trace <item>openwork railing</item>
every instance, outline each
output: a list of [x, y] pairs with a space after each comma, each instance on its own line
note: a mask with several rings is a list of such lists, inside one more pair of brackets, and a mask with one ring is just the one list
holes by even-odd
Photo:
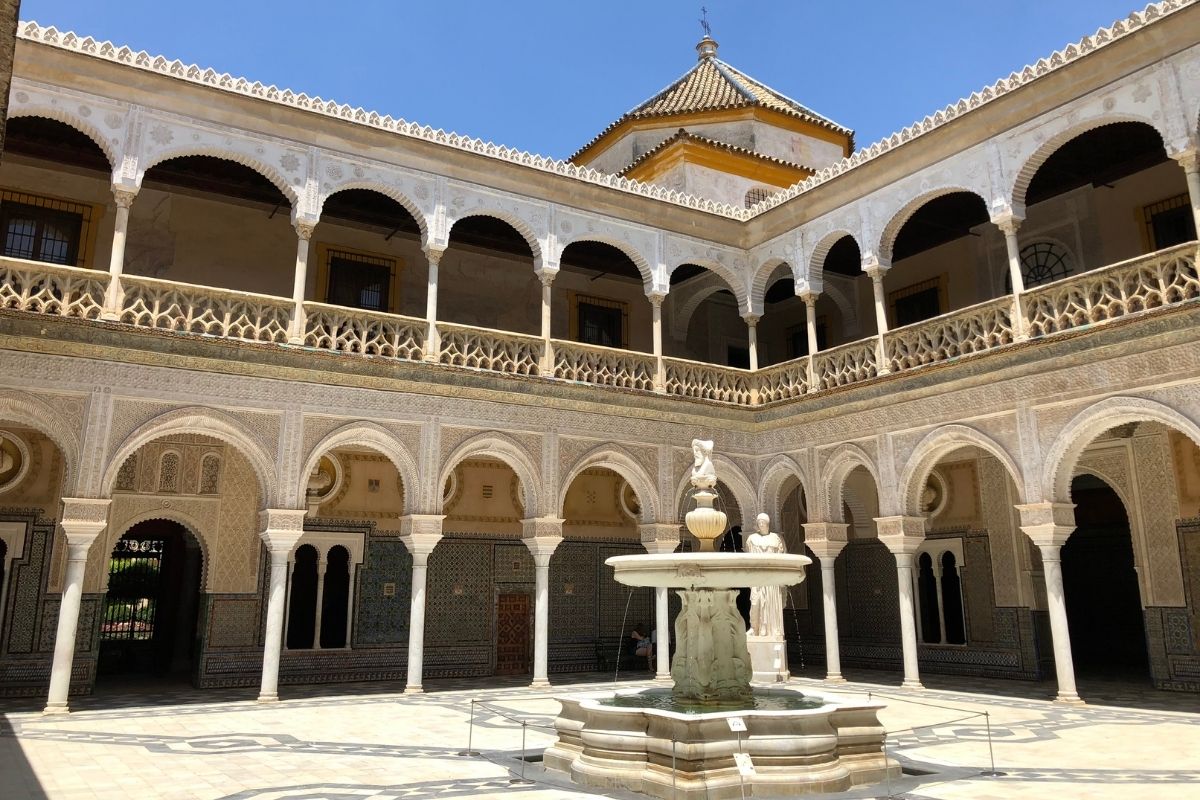
[[890, 331], [884, 335], [885, 353], [890, 370], [894, 372], [940, 362], [1010, 344], [1015, 338], [1012, 321], [1013, 297], [1005, 296], [942, 316]]
[[810, 390], [808, 373], [809, 359], [804, 357], [772, 366], [751, 374], [757, 390], [759, 403], [764, 404], [802, 396]]
[[648, 354], [557, 340], [551, 340], [554, 359], [554, 377], [588, 384], [650, 391], [654, 390], [654, 379], [656, 368], [655, 358]]
[[438, 322], [437, 327], [441, 338], [440, 363], [507, 374], [531, 376], [539, 374], [539, 366], [543, 350], [543, 341], [539, 337], [495, 330]]
[[1200, 297], [1200, 280], [1197, 269], [1197, 243], [1191, 242], [1183, 245], [1066, 278], [1026, 292], [1022, 297], [1030, 337], [1044, 336], [1085, 326]]
[[744, 370], [673, 358], [664, 358], [665, 372], [665, 388], [666, 394], [740, 405], [751, 405], [753, 396], [751, 389], [751, 373]]
[[292, 302], [282, 298], [127, 275], [120, 278], [124, 292], [118, 321], [140, 327], [259, 342], [287, 343], [292, 311]]
[[396, 315], [368, 312], [337, 306], [305, 302], [306, 318], [303, 345], [313, 348], [414, 361], [423, 359], [426, 332], [425, 320]]
[[851, 343], [820, 352], [815, 355], [814, 367], [815, 379], [821, 389], [829, 389], [870, 379], [878, 375], [876, 337]]
[[[904, 372], [1005, 347], [1021, 338], [1012, 318], [1013, 298], [1006, 296], [884, 334], [884, 370], [879, 363], [879, 337], [867, 338], [804, 357], [753, 372], [674, 358], [663, 358], [665, 395], [743, 406], [768, 404], [869, 380], [887, 372]], [[121, 291], [109, 293], [109, 273], [0, 257], [0, 309], [89, 320], [114, 320], [135, 327], [283, 345], [289, 344], [294, 308], [289, 299], [126, 275], [121, 278]], [[1193, 242], [1073, 276], [1021, 294], [1024, 333], [1033, 340], [1165, 307], [1200, 299], [1197, 242]], [[655, 391], [656, 359], [649, 354], [553, 340], [552, 374], [543, 373], [544, 342], [540, 337], [438, 322], [437, 361], [442, 364], [510, 375], [532, 376], [647, 392]], [[426, 320], [305, 302], [299, 344], [311, 348], [413, 362], [426, 357]]]
[[61, 267], [45, 263], [4, 258], [0, 263], [0, 308], [84, 319], [96, 319], [100, 317], [109, 277], [108, 273], [69, 267]]

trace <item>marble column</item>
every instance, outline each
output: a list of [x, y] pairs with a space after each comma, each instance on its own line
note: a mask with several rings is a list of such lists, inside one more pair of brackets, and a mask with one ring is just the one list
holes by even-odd
[[292, 317], [289, 327], [289, 342], [293, 344], [303, 344], [305, 338], [306, 316], [304, 305], [311, 238], [315, 229], [315, 222], [297, 221], [293, 224], [297, 234], [297, 252], [295, 262], [293, 292], [292, 298], [293, 306]]
[[327, 563], [326, 552], [318, 552], [316, 599], [313, 641], [313, 649], [321, 649], [321, 632], [323, 613], [323, 600]]
[[1042, 557], [1049, 618], [1058, 687], [1056, 701], [1071, 704], [1082, 702], [1077, 692], [1061, 568], [1061, 548], [1075, 529], [1074, 504], [1043, 502], [1016, 506], [1020, 515], [1021, 529], [1039, 549]]
[[1023, 219], [1010, 213], [1002, 217], [995, 218], [994, 222], [1004, 234], [1010, 280], [1013, 298], [1013, 331], [1015, 340], [1022, 341], [1028, 338], [1026, 322], [1024, 316], [1021, 295], [1025, 290], [1021, 265], [1019, 240], [1016, 234]]
[[423, 658], [428, 559], [442, 536], [443, 515], [421, 515], [413, 514], [401, 518], [402, 531], [401, 538], [413, 559], [408, 647], [407, 652], [407, 678], [405, 693], [422, 693]]
[[61, 526], [67, 542], [67, 566], [59, 608], [47, 703], [44, 714], [68, 713], [68, 699], [72, 674], [84, 576], [89, 551], [106, 526], [110, 499], [64, 498]]
[[541, 321], [540, 332], [543, 348], [541, 363], [539, 369], [540, 373], [545, 376], [554, 376], [555, 364], [551, 339], [552, 323], [552, 285], [558, 271], [543, 270], [539, 275], [542, 288], [541, 301]]
[[896, 558], [904, 677], [901, 687], [918, 689], [922, 688], [919, 677], [917, 640], [913, 583], [914, 556], [924, 539], [925, 521], [923, 517], [892, 516], [875, 519], [880, 540]]
[[[671, 638], [668, 590], [664, 587], [655, 588], [655, 611], [656, 650], [655, 679], [671, 681], [670, 666], [670, 646]], [[681, 527], [676, 523], [653, 523], [639, 525], [640, 538], [647, 552], [652, 554], [673, 552], [679, 547]]]
[[840, 667], [840, 652], [836, 601], [835, 564], [836, 558], [846, 545], [848, 536], [848, 525], [843, 523], [805, 523], [803, 527], [806, 545], [818, 559], [821, 571], [825, 648], [827, 667], [826, 682], [844, 682]]
[[564, 520], [556, 518], [542, 517], [522, 520], [522, 540], [532, 554], [535, 567], [535, 608], [533, 673], [531, 687], [546, 688], [550, 686], [548, 678], [548, 623], [549, 601], [549, 572], [550, 560], [556, 548], [562, 541], [562, 527]]
[[108, 320], [116, 320], [120, 318], [123, 292], [121, 286], [130, 208], [138, 191], [134, 189], [113, 187], [116, 209], [109, 269], [110, 275], [102, 310], [102, 318]]
[[757, 334], [757, 324], [760, 319], [760, 315], [751, 314], [747, 314], [743, 317], [748, 327], [748, 340], [749, 368], [752, 372], [759, 369]]
[[885, 342], [884, 338], [888, 330], [888, 325], [886, 311], [886, 299], [883, 284], [883, 279], [890, 266], [877, 260], [863, 263], [863, 269], [871, 277], [877, 328], [877, 372], [881, 375], [890, 373], [890, 367], [887, 362]]
[[810, 291], [803, 291], [798, 294], [805, 304], [806, 322], [806, 330], [808, 349], [807, 380], [809, 393], [816, 392], [820, 388], [818, 383], [815, 362], [818, 351], [818, 343], [816, 319], [816, 305], [818, 293]]
[[260, 513], [261, 538], [267, 548], [270, 561], [269, 590], [259, 703], [270, 703], [278, 700], [278, 677], [284, 629], [287, 579], [290, 554], [303, 534], [303, 522], [306, 511], [290, 509], [267, 509]]
[[437, 362], [440, 358], [440, 336], [437, 329], [438, 281], [440, 260], [445, 251], [431, 246], [426, 250], [427, 264], [427, 301], [426, 316], [427, 328], [425, 345], [423, 349], [423, 360], [429, 362]]
[[1200, 151], [1194, 148], [1183, 152], [1171, 155], [1173, 159], [1177, 161], [1184, 170], [1195, 229], [1200, 236]]
[[662, 322], [662, 304], [665, 297], [665, 293], [651, 292], [647, 296], [651, 304], [652, 316], [652, 345], [655, 362], [654, 392], [665, 393], [665, 367], [663, 359]]

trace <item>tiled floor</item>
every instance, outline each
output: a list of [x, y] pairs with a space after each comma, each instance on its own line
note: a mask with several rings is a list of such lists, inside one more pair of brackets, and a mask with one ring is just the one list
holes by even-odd
[[[250, 690], [198, 691], [168, 687], [116, 687], [76, 701], [69, 717], [44, 717], [33, 701], [0, 713], [0, 799], [35, 798], [189, 798], [255, 800], [460, 797], [548, 798], [633, 797], [619, 792], [596, 794], [577, 790], [532, 763], [525, 766], [526, 783], [512, 782], [520, 773], [521, 725], [511, 718], [525, 720], [528, 753], [537, 754], [554, 738], [548, 729], [558, 708], [552, 697], [501, 679], [431, 683], [428, 694], [404, 696], [395, 685], [353, 685], [285, 688], [283, 702], [259, 707]], [[891, 735], [890, 750], [911, 772], [890, 788], [893, 796], [908, 798], [1184, 798], [1200, 797], [1200, 697], [1144, 690], [1127, 684], [1083, 684], [1088, 706], [1072, 707], [1050, 703], [1051, 686], [930, 677], [926, 690], [912, 693], [888, 684], [889, 676], [863, 673], [836, 691], [868, 694], [889, 704], [881, 716]], [[464, 758], [473, 699], [477, 701], [472, 745], [482, 755]], [[843, 796], [867, 798], [886, 795], [888, 787], [875, 785]], [[999, 777], [982, 777], [989, 764], [988, 726]], [[592, 680], [565, 689], [606, 686], [601, 676], [581, 676]], [[803, 677], [792, 682], [799, 689], [820, 687], [820, 682]]]

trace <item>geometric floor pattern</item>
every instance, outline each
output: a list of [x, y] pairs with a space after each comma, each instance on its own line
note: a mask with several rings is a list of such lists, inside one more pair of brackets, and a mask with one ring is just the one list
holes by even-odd
[[[636, 797], [625, 792], [585, 792], [520, 757], [523, 720], [527, 755], [535, 758], [553, 739], [551, 725], [558, 708], [552, 694], [614, 685], [594, 675], [584, 682], [547, 693], [510, 680], [432, 682], [425, 695], [404, 695], [392, 684], [284, 688], [282, 702], [261, 707], [245, 689], [219, 692], [167, 689], [105, 691], [73, 702], [72, 715], [43, 717], [34, 701], [0, 710], [0, 796], [3, 800], [189, 798], [211, 800], [383, 800], [466, 797], [539, 798]], [[793, 679], [795, 689], [817, 688], [887, 703], [881, 718], [889, 732], [888, 749], [905, 767], [905, 775], [890, 786], [863, 787], [838, 797], [937, 800], [1005, 798], [1190, 798], [1200, 796], [1200, 698], [1121, 685], [1081, 687], [1092, 702], [1081, 707], [1050, 703], [1043, 685], [939, 679], [920, 691], [903, 690], [865, 672], [850, 683], [824, 687], [817, 679]], [[462, 757], [469, 736], [480, 757]], [[984, 777], [994, 758], [999, 775]], [[649, 684], [621, 680], [622, 689]]]

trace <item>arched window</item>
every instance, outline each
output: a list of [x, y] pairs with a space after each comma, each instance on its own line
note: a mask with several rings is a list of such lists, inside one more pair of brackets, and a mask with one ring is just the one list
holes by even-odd
[[941, 555], [941, 591], [946, 644], [966, 644], [964, 613], [960, 581], [954, 552], [947, 551]]
[[296, 551], [293, 568], [290, 577], [290, 598], [288, 608], [288, 621], [286, 643], [289, 649], [311, 649], [316, 645], [315, 633], [317, 597], [318, 551], [311, 545], [302, 545]]
[[[1071, 253], [1063, 246], [1056, 242], [1043, 240], [1028, 244], [1021, 249], [1019, 255], [1021, 263], [1022, 277], [1025, 290], [1069, 276], [1073, 270]], [[1006, 291], [1012, 292], [1011, 276], [1006, 276]]]
[[350, 552], [344, 547], [338, 545], [331, 548], [328, 553], [321, 598], [322, 605], [320, 643], [321, 648], [342, 648], [348, 645], [348, 615], [350, 591]]
[[927, 643], [940, 643], [942, 639], [939, 615], [938, 584], [933, 568], [933, 562], [929, 553], [922, 553], [918, 560], [918, 586], [921, 632], [921, 640]]
[[164, 493], [177, 493], [179, 489], [180, 457], [178, 453], [171, 451], [163, 454], [160, 460], [158, 491]]
[[747, 191], [744, 201], [745, 208], [749, 208], [771, 197], [776, 191], [763, 187], [753, 187]]
[[220, 456], [211, 453], [205, 455], [202, 460], [199, 490], [198, 494], [205, 495], [217, 494], [219, 489], [220, 465]]

